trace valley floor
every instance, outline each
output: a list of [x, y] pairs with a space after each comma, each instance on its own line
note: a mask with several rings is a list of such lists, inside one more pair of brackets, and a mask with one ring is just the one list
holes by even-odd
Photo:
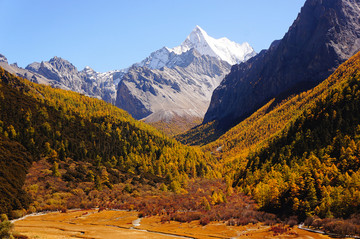
[[99, 212], [96, 210], [77, 210], [64, 213], [56, 212], [43, 215], [31, 216], [14, 222], [14, 230], [31, 238], [47, 239], [60, 238], [152, 238], [156, 239], [175, 238], [197, 238], [201, 239], [210, 238], [282, 238], [325, 239], [330, 237], [294, 228], [285, 233], [277, 235], [266, 226], [256, 225], [240, 226], [236, 227], [228, 226], [222, 223], [211, 223], [206, 226], [201, 226], [197, 221], [189, 223], [169, 222], [171, 223], [161, 223], [160, 217], [151, 217], [138, 220], [138, 212], [118, 211], [103, 211]]

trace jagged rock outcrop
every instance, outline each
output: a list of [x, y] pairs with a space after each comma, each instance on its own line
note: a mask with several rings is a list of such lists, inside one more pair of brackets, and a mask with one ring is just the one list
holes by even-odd
[[75, 66], [68, 61], [56, 56], [48, 61], [49, 62], [44, 61], [40, 63], [36, 62], [29, 65], [25, 69], [35, 72], [43, 76], [48, 79], [56, 81], [67, 86], [74, 91], [81, 93], [86, 93], [81, 90], [82, 83], [80, 82], [82, 81], [78, 71]]
[[3, 55], [0, 54], [0, 67], [4, 68], [7, 71], [20, 77], [22, 77], [27, 79], [33, 82], [41, 84], [51, 85], [55, 87], [60, 88], [67, 90], [71, 89], [67, 87], [59, 82], [48, 79], [45, 77], [41, 75], [23, 68], [18, 67], [16, 63], [12, 64], [8, 64], [7, 58]]
[[360, 50], [360, 2], [356, 0], [308, 0], [305, 4], [297, 18], [282, 40], [274, 42], [268, 50], [264, 51], [246, 62], [233, 66], [229, 75], [223, 80], [218, 88], [214, 91], [209, 108], [204, 119], [204, 123], [215, 120], [229, 127], [237, 123], [256, 110], [266, 102], [275, 97], [285, 97], [292, 93], [298, 92], [312, 87], [325, 79], [343, 62]]
[[89, 96], [101, 99], [114, 104], [116, 99], [116, 87], [125, 72], [124, 70], [116, 71], [112, 71], [103, 73], [99, 73], [88, 67], [81, 71], [78, 71], [76, 67], [68, 61], [58, 57], [54, 57], [47, 62], [42, 62], [40, 63], [36, 62], [31, 64], [26, 67], [27, 70], [34, 72], [61, 85], [65, 86], [69, 89]]

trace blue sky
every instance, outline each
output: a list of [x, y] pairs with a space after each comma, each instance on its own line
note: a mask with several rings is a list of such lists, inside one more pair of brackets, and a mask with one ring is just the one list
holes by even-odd
[[54, 56], [58, 56], [68, 60], [80, 70], [87, 65], [100, 72], [116, 69], [122, 69], [142, 60], [152, 52], [164, 46], [173, 47], [181, 44], [196, 25], [200, 26], [211, 36], [217, 38], [226, 37], [233, 41], [241, 43], [245, 41], [249, 42], [257, 52], [268, 47], [273, 40], [282, 38], [297, 16], [305, 0], [136, 0], [20, 0], [0, 0], [1, 20], [0, 53], [6, 56], [10, 63], [17, 62], [19, 66], [24, 67], [28, 64], [37, 61], [48, 60]]

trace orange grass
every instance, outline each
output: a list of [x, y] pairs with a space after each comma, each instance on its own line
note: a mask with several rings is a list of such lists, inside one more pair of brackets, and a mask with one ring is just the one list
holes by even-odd
[[103, 211], [99, 212], [96, 210], [78, 210], [65, 213], [57, 212], [39, 216], [34, 216], [23, 219], [14, 223], [14, 230], [31, 238], [45, 239], [62, 238], [135, 238], [152, 238], [156, 239], [171, 238], [175, 238], [172, 235], [186, 236], [200, 239], [213, 238], [247, 238], [251, 239], [256, 238], [296, 238], [319, 239], [324, 239], [330, 237], [301, 230], [297, 228], [290, 229], [287, 233], [279, 235], [275, 235], [268, 226], [263, 226], [259, 224], [243, 226], [227, 226], [221, 222], [213, 222], [205, 226], [201, 226], [197, 220], [190, 223], [181, 223], [172, 221], [168, 223], [161, 223], [161, 218], [157, 216], [144, 218], [141, 221], [141, 225], [137, 228], [148, 231], [131, 230], [133, 220], [137, 219], [137, 212], [119, 211]]

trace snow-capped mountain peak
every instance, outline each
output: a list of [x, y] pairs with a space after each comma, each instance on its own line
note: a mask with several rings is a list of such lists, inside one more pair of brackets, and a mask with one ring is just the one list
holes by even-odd
[[197, 26], [196, 26], [192, 32], [190, 34], [182, 45], [183, 46], [188, 46], [191, 48], [199, 48], [199, 45], [204, 44], [211, 38], [201, 27]]
[[171, 49], [169, 49], [177, 54], [180, 54], [189, 50], [190, 49], [194, 48], [198, 50], [200, 53], [199, 49], [203, 49], [207, 47], [208, 47], [207, 41], [211, 38], [201, 27], [197, 26], [196, 26], [186, 39], [180, 46], [174, 47], [175, 48]]
[[200, 26], [196, 26], [183, 43], [179, 46], [170, 50], [178, 54], [180, 54], [189, 50], [193, 48], [197, 50], [201, 55], [207, 55], [212, 56], [225, 61], [232, 65], [238, 63], [242, 62], [247, 60], [256, 54], [253, 48], [246, 42], [240, 44], [232, 41], [225, 37], [218, 39], [216, 39], [208, 35]]
[[208, 35], [206, 31], [199, 26], [196, 26], [181, 45], [173, 48], [164, 47], [152, 53], [151, 55], [141, 62], [134, 65], [142, 67], [145, 66], [154, 69], [159, 69], [165, 66], [171, 68], [175, 66], [173, 62], [182, 62], [176, 57], [194, 48], [200, 55], [205, 55], [218, 58], [219, 60], [223, 60], [232, 65], [245, 61], [252, 57], [256, 54], [253, 48], [246, 42], [239, 44], [224, 37], [225, 38], [216, 39]]

